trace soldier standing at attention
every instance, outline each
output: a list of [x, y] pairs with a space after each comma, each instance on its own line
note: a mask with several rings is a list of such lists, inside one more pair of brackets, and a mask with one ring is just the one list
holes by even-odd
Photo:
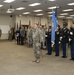
[[58, 24], [58, 27], [55, 33], [55, 56], [59, 56], [59, 47], [60, 35], [60, 26]]
[[8, 40], [12, 41], [12, 37], [13, 33], [12, 32], [12, 28], [10, 28], [9, 32], [8, 30], [9, 37], [8, 35]]
[[38, 25], [38, 28], [40, 32], [42, 42], [41, 43], [41, 48], [43, 48], [43, 45], [42, 47], [43, 44], [43, 40], [44, 42], [43, 37], [44, 39], [43, 33], [43, 29], [41, 25]]
[[46, 37], [46, 41], [47, 51], [49, 51], [45, 54], [49, 55], [53, 54], [52, 53], [51, 40], [51, 27], [50, 25], [46, 32], [45, 37]]
[[32, 43], [33, 45], [32, 40], [33, 42], [32, 35], [32, 26], [30, 25], [28, 29], [27, 34], [28, 46], [31, 47], [32, 47]]
[[44, 27], [40, 26], [41, 31], [42, 41], [41, 46], [42, 44], [42, 49], [45, 49], [45, 31]]
[[27, 33], [28, 29], [29, 28], [25, 27], [25, 32], [24, 43], [27, 44]]
[[63, 25], [63, 27], [61, 31], [62, 31], [61, 34], [60, 41], [61, 39], [62, 44], [63, 54], [62, 58], [67, 58], [66, 53], [66, 46], [68, 42], [68, 39], [69, 31], [67, 27], [67, 23], [65, 22]]
[[24, 43], [25, 31], [23, 26], [21, 26], [20, 33], [20, 37], [21, 45], [24, 45]]
[[17, 40], [17, 44], [20, 44], [20, 28], [21, 27], [17, 28], [16, 33]]
[[37, 25], [35, 25], [33, 29], [33, 46], [34, 50], [35, 60], [32, 62], [36, 62], [39, 63], [40, 62], [41, 50], [40, 51], [41, 47], [41, 33], [40, 35], [41, 32]]
[[71, 59], [69, 59], [74, 61], [74, 23], [70, 29], [69, 36], [70, 47], [71, 51]]

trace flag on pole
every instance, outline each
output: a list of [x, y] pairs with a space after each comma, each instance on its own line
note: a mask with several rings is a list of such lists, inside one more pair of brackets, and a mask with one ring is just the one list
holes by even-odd
[[20, 21], [20, 28], [21, 26], [21, 19]]
[[16, 29], [16, 23], [14, 21], [14, 32]]
[[57, 17], [58, 11], [57, 13], [58, 9], [58, 6], [56, 4], [55, 15], [57, 19]]
[[31, 25], [31, 21], [29, 19], [29, 25]]
[[18, 22], [17, 24], [17, 30], [18, 28]]
[[55, 14], [55, 12], [53, 10], [52, 17], [52, 28], [51, 37], [51, 41], [54, 46], [55, 40], [55, 32], [58, 26], [57, 21]]

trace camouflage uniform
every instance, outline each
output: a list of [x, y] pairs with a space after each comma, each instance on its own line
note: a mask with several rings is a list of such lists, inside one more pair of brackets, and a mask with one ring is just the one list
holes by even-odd
[[31, 46], [32, 46], [33, 43], [32, 32], [33, 31], [31, 27], [29, 30], [28, 28], [27, 36], [28, 40], [27, 38], [28, 42], [28, 45]]
[[13, 36], [12, 29], [10, 29], [8, 33], [9, 34], [8, 39], [9, 40], [11, 41], [12, 39], [12, 34]]
[[42, 29], [42, 48], [46, 49], [44, 48], [46, 48], [45, 45], [45, 31], [46, 30]]
[[42, 42], [41, 37], [41, 32], [39, 28], [38, 29], [34, 29], [33, 32], [33, 44], [34, 52], [36, 59], [40, 59], [41, 51], [40, 52], [41, 44], [41, 40]]

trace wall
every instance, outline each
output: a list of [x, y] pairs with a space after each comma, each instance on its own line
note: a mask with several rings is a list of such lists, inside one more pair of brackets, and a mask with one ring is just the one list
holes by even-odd
[[[18, 25], [20, 25], [20, 21], [21, 19], [21, 24], [24, 25], [29, 25], [29, 19], [31, 21], [31, 25], [34, 25], [36, 23], [41, 23], [41, 25], [48, 25], [48, 26], [52, 25], [52, 18], [40, 17], [28, 16], [20, 16], [22, 17], [16, 16], [16, 25], [18, 22]], [[63, 19], [58, 18], [60, 19], [58, 19], [58, 23], [62, 28], [63, 26]], [[67, 18], [66, 22], [68, 23], [68, 27], [69, 29], [72, 24], [72, 20], [70, 19], [68, 20]]]
[[68, 26], [69, 30], [72, 24], [73, 24], [71, 19], [68, 19]]
[[[18, 17], [20, 16], [13, 16], [11, 19], [9, 15], [0, 15], [0, 25], [11, 25], [13, 28], [16, 22], [16, 26], [18, 22], [18, 25], [20, 25], [20, 21], [21, 19], [21, 24], [24, 25], [29, 25], [29, 20], [31, 23], [31, 25], [35, 25], [35, 23], [41, 23], [41, 25], [48, 25], [48, 26], [52, 24], [52, 19], [51, 18], [41, 17], [28, 16], [24, 16]], [[58, 24], [61, 26], [63, 26], [63, 19], [58, 19]], [[7, 34], [3, 34], [1, 38], [2, 39], [8, 39], [8, 32]], [[72, 26], [72, 20], [68, 19], [70, 20], [67, 20], [68, 23], [68, 27], [69, 29], [71, 24]], [[50, 22], [50, 23], [49, 24], [49, 22]]]
[[21, 19], [21, 24], [24, 25], [29, 25], [29, 21], [30, 21], [32, 26], [33, 25], [36, 23], [41, 23], [41, 25], [43, 25], [47, 24], [47, 18], [43, 17], [39, 17], [29, 16], [20, 16], [22, 17], [16, 16], [16, 25], [18, 22], [18, 25], [20, 25], [20, 21]]
[[[14, 15], [11, 19], [9, 15], [0, 15], [0, 25], [2, 26], [3, 25], [7, 25], [7, 26], [11, 25], [12, 28], [14, 25], [15, 19]], [[8, 39], [8, 33], [3, 33], [1, 37], [1, 39]]]
[[[74, 23], [72, 23], [72, 19], [66, 19], [66, 21], [68, 24], [67, 28], [68, 27], [70, 30], [70, 26]], [[63, 26], [63, 19], [59, 19], [58, 22], [58, 23], [62, 28]]]

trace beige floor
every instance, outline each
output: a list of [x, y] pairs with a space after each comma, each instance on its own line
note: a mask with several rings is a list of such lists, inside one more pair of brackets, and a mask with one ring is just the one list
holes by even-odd
[[71, 61], [69, 60], [70, 56], [66, 59], [61, 58], [61, 56], [59, 57], [55, 57], [54, 54], [54, 52], [52, 56], [49, 56], [45, 55], [46, 51], [43, 51], [43, 57], [44, 55], [43, 60], [41, 57], [41, 62], [39, 64], [32, 62], [33, 58], [34, 58], [33, 53], [33, 49], [31, 48], [25, 47], [27, 46], [20, 46], [15, 44], [17, 43], [13, 42], [0, 42], [0, 75], [74, 75], [74, 61]]

